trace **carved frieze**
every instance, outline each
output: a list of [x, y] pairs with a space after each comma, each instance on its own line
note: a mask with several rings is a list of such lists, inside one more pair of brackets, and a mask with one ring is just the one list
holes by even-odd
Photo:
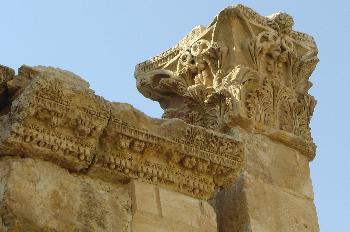
[[[50, 74], [53, 69], [32, 69], [24, 66], [18, 76], [14, 77], [12, 81], [19, 79], [24, 79], [27, 84], [19, 87], [18, 93], [14, 96], [8, 96], [8, 98], [13, 97], [6, 107], [10, 108], [9, 112], [3, 116], [1, 121], [5, 129], [1, 135], [1, 145], [2, 149], [1, 153], [40, 157], [44, 159], [53, 159], [58, 161], [68, 168], [74, 170], [80, 170], [89, 166], [96, 149], [99, 137], [106, 126], [109, 118], [109, 112], [108, 103], [104, 100], [96, 96], [91, 92], [74, 89], [74, 85], [78, 84], [71, 83], [72, 79], [66, 78], [66, 80], [60, 79]], [[64, 71], [55, 70], [58, 74], [65, 75]], [[26, 76], [30, 72], [32, 73], [32, 77]], [[7, 129], [8, 133], [4, 133]]]
[[100, 147], [103, 152], [98, 154], [96, 158], [96, 164], [91, 168], [91, 172], [100, 172], [108, 168], [111, 173], [127, 179], [131, 177], [141, 179], [147, 182], [163, 185], [174, 190], [179, 190], [187, 194], [200, 198], [206, 199], [210, 198], [215, 190], [225, 186], [233, 182], [238, 174], [242, 163], [243, 148], [240, 142], [236, 141], [231, 137], [199, 127], [193, 126], [175, 121], [165, 125], [160, 126], [161, 132], [156, 133], [151, 131], [146, 131], [136, 127], [132, 123], [123, 121], [118, 117], [118, 113], [112, 110], [111, 120], [106, 129], [106, 134], [101, 141]]
[[309, 78], [318, 61], [316, 44], [311, 36], [291, 30], [294, 23], [292, 17], [285, 13], [280, 12], [267, 17], [260, 16], [252, 10], [241, 5], [224, 9], [208, 27], [197, 27], [173, 48], [155, 57], [136, 66], [135, 73], [138, 88], [143, 95], [159, 102], [164, 111], [163, 118], [179, 118], [188, 123], [226, 133], [234, 126], [240, 126], [248, 130], [267, 135], [299, 150], [312, 160], [315, 152], [315, 146], [312, 141], [309, 125], [316, 101], [308, 92], [311, 85]]
[[[243, 144], [230, 136], [197, 126], [187, 124], [180, 120], [163, 120], [151, 119], [140, 112], [125, 104], [111, 103], [95, 95], [88, 87], [87, 83], [70, 73], [58, 69], [39, 67], [30, 68], [23, 66], [17, 76], [13, 75], [8, 78], [3, 78], [2, 84], [6, 93], [2, 98], [4, 104], [1, 108], [0, 124], [3, 129], [0, 134], [0, 155], [17, 155], [43, 159], [52, 161], [72, 171], [83, 172], [107, 181], [120, 182], [127, 182], [134, 178], [166, 187], [197, 198], [208, 199], [212, 197], [215, 191], [232, 183], [240, 172], [243, 160]], [[18, 82], [16, 91], [9, 91], [12, 82]]]

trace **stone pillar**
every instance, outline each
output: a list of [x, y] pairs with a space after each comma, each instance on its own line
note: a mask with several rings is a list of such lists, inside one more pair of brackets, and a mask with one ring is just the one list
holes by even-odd
[[244, 169], [238, 181], [227, 189], [218, 193], [215, 199], [215, 205], [218, 216], [219, 231], [229, 232], [234, 231], [249, 231], [270, 232], [274, 231], [299, 232], [319, 231], [316, 212], [313, 200], [313, 193], [309, 168], [309, 160], [302, 154], [298, 151], [283, 144], [274, 141], [263, 135], [248, 135], [246, 139], [251, 141], [247, 146]]
[[159, 55], [136, 66], [135, 73], [138, 89], [144, 96], [160, 102], [161, 106], [164, 110], [163, 118], [179, 118], [188, 123], [214, 130], [233, 137], [244, 145], [243, 171], [235, 183], [226, 185], [227, 189], [218, 193], [213, 201], [218, 217], [218, 231], [254, 231], [258, 232], [285, 231], [319, 231], [316, 212], [313, 202], [313, 194], [309, 171], [309, 162], [314, 158], [316, 147], [312, 139], [309, 125], [316, 101], [308, 92], [311, 86], [309, 78], [318, 62], [316, 44], [311, 36], [293, 30], [294, 21], [292, 17], [286, 13], [281, 12], [264, 17], [247, 7], [238, 5], [224, 9], [219, 13], [208, 27], [196, 27], [175, 46]]

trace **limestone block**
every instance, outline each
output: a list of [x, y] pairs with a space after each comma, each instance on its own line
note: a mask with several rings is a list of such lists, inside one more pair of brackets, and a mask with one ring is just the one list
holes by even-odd
[[[313, 199], [314, 195], [311, 181], [309, 165], [309, 160], [303, 155], [300, 152], [285, 145], [274, 141], [263, 135], [246, 135], [245, 141], [251, 141], [246, 143], [246, 153], [244, 166], [244, 170], [256, 179], [281, 188], [306, 198]], [[241, 135], [245, 133], [241, 133]]]
[[319, 231], [317, 220], [317, 216], [313, 200], [313, 194], [308, 159], [298, 151], [284, 145], [271, 140], [267, 136], [254, 134], [247, 135], [240, 131], [240, 135], [244, 141], [248, 141], [245, 154], [243, 171], [237, 182], [233, 184], [230, 188], [217, 194], [214, 203], [218, 218], [219, 232], [241, 231], [258, 232], [272, 232], [276, 231], [297, 232], [315, 232]]
[[245, 176], [245, 191], [248, 210], [250, 218], [251, 231], [266, 232], [282, 231], [285, 232], [316, 232], [320, 230], [318, 225], [316, 210], [312, 199], [293, 194], [293, 192], [289, 192], [279, 187], [261, 182], [249, 176]]
[[130, 185], [130, 190], [132, 198], [132, 205], [133, 213], [136, 214], [142, 213], [143, 214], [150, 214], [156, 216], [162, 217], [162, 214], [160, 206], [160, 201], [159, 190], [156, 186], [140, 182], [133, 181]]
[[244, 175], [236, 184], [229, 189], [219, 194], [216, 200], [216, 207], [221, 208], [218, 212], [219, 232], [230, 232], [234, 231], [245, 232], [272, 232], [276, 231], [291, 232], [315, 232], [319, 231], [316, 210], [312, 199], [301, 197], [290, 192], [286, 192], [284, 189], [257, 180], [248, 175]]
[[217, 216], [218, 230], [220, 232], [252, 232], [251, 228], [250, 219], [248, 208], [246, 195], [244, 185], [244, 180], [242, 175], [235, 183], [226, 190], [221, 192], [217, 194], [213, 203], [216, 209]]
[[19, 158], [2, 158], [0, 162], [0, 176], [1, 180], [0, 187], [0, 231], [33, 231], [37, 232], [42, 231], [60, 231], [64, 232], [75, 231], [102, 231], [125, 232], [130, 231], [131, 211], [131, 201], [127, 190], [121, 187], [105, 183], [101, 181], [89, 178], [85, 176], [71, 174], [67, 171], [49, 162], [24, 158]]
[[217, 231], [216, 219], [216, 215], [213, 208], [206, 201], [200, 200], [153, 185], [137, 181], [133, 181], [130, 185], [133, 212], [132, 227], [132, 232], [160, 231], [169, 232], [167, 231], [182, 232], [212, 232]]

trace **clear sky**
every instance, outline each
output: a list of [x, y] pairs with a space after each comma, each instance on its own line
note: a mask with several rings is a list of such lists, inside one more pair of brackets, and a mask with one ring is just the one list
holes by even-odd
[[314, 36], [319, 47], [319, 55], [320, 61], [311, 79], [314, 85], [310, 92], [319, 100], [312, 121], [312, 131], [315, 142], [318, 146], [316, 159], [310, 164], [321, 231], [328, 232], [350, 232], [350, 135], [350, 108], [350, 78], [348, 72], [350, 65], [349, 53], [350, 17], [350, 2], [346, 0], [340, 1], [305, 0], [253, 1], [176, 0], [172, 1], [156, 0], [151, 1], [133, 0], [121, 1], [113, 0], [0, 0], [1, 10], [0, 64], [17, 69], [21, 64], [54, 66], [72, 71], [89, 81], [96, 93], [111, 101], [128, 102], [153, 117], [160, 117], [162, 111], [158, 104], [141, 96], [136, 89], [133, 73], [136, 64], [172, 46], [177, 42], [196, 25], [208, 25], [216, 14], [226, 6], [241, 3], [251, 7], [263, 15], [268, 15], [277, 11], [289, 12], [294, 18], [296, 30], [306, 32]]

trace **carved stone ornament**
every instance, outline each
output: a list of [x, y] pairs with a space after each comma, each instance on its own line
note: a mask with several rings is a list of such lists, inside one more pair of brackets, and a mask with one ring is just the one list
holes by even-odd
[[94, 94], [87, 83], [74, 74], [62, 70], [38, 66], [33, 68], [22, 66], [16, 76], [12, 69], [0, 66], [0, 155], [17, 155], [51, 161], [73, 172], [82, 172], [94, 177], [115, 183], [126, 182], [135, 179], [159, 185], [201, 199], [208, 199], [212, 197], [216, 190], [232, 183], [240, 172], [242, 164], [243, 150], [242, 143], [227, 135], [205, 128], [187, 124], [180, 120], [174, 119], [163, 120], [150, 118], [126, 104], [109, 102]]
[[268, 135], [272, 139], [279, 141], [298, 150], [312, 160], [315, 154], [315, 146], [312, 140], [309, 124], [316, 102], [314, 98], [307, 93], [311, 85], [309, 78], [318, 62], [316, 44], [311, 36], [292, 30], [293, 20], [290, 15], [280, 12], [267, 17], [261, 16], [249, 8], [240, 5], [223, 9], [208, 27], [197, 26], [174, 47], [136, 66], [135, 73], [138, 89], [144, 96], [159, 102], [164, 111], [163, 118], [179, 118], [187, 123], [200, 126], [229, 134], [231, 128], [239, 126], [249, 131]]

